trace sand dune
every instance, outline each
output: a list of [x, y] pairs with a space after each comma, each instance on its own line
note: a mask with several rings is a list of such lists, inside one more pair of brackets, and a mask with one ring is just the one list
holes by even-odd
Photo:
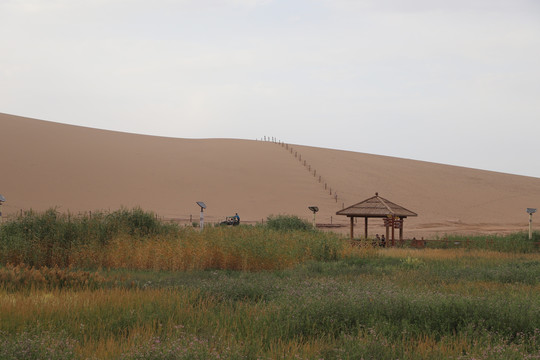
[[[527, 229], [528, 217], [525, 211], [526, 207], [540, 207], [540, 179], [389, 157], [295, 145], [285, 145], [262, 141], [217, 139], [193, 140], [146, 136], [92, 129], [0, 114], [1, 155], [0, 160], [0, 192], [7, 200], [3, 207], [4, 215], [12, 216], [22, 209], [42, 210], [56, 206], [59, 211], [75, 213], [138, 206], [155, 212], [164, 218], [187, 222], [191, 216], [197, 221], [200, 211], [195, 201], [205, 201], [208, 207], [205, 214], [208, 222], [216, 222], [238, 211], [243, 221], [259, 222], [271, 214], [295, 214], [311, 220], [308, 205], [317, 205], [321, 210], [317, 216], [317, 222], [346, 224], [348, 219], [334, 215], [336, 211], [372, 196], [376, 193], [419, 214], [417, 218], [406, 219], [405, 236], [425, 236], [450, 232], [473, 233], [498, 233]], [[382, 232], [382, 222], [373, 219], [370, 233]]]

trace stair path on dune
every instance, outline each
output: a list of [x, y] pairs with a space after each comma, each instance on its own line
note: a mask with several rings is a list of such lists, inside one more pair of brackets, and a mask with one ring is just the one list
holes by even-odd
[[278, 140], [274, 137], [264, 137], [264, 141], [273, 143], [281, 147], [298, 160], [300, 165], [307, 169], [310, 174], [313, 174], [313, 178], [317, 181], [324, 187], [324, 192], [328, 191], [328, 193], [335, 202], [338, 203], [338, 199], [342, 201], [342, 208], [344, 208], [345, 200], [343, 197], [338, 197], [338, 193], [335, 187], [330, 186], [327, 180], [313, 167], [308, 163], [306, 159], [302, 160], [302, 154], [297, 151], [293, 149], [293, 146], [289, 144], [282, 141]]

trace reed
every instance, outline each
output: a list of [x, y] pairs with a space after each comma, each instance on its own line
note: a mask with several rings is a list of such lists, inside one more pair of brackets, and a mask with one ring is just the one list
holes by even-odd
[[118, 236], [104, 247], [84, 246], [72, 250], [69, 261], [73, 266], [89, 268], [97, 267], [160, 270], [187, 270], [220, 269], [252, 271], [285, 269], [309, 260], [329, 261], [341, 257], [347, 244], [344, 240], [333, 234], [320, 232], [307, 234], [302, 233], [291, 234], [255, 227], [245, 227], [223, 228], [208, 228], [201, 232], [188, 228], [184, 229], [173, 237], [163, 237], [157, 236], [135, 241], [130, 236]]
[[337, 235], [318, 231], [284, 231], [271, 226], [207, 227], [202, 232], [189, 227], [180, 227], [159, 222], [153, 214], [135, 210], [122, 210], [108, 214], [98, 213], [88, 217], [71, 217], [52, 210], [39, 214], [28, 212], [22, 217], [6, 224], [0, 228], [0, 264], [23, 264], [35, 267], [117, 268], [167, 270], [221, 269], [256, 271], [288, 268], [308, 260], [334, 260], [351, 252], [344, 240]]
[[389, 359], [536, 359], [540, 353], [540, 256], [538, 252], [476, 249], [387, 249], [354, 246], [338, 235], [312, 230], [273, 229], [266, 226], [208, 227], [203, 231], [153, 223], [155, 217], [125, 212], [114, 216], [98, 215], [77, 220], [54, 212], [22, 218], [0, 230], [0, 359], [219, 359], [347, 359], [366, 358]]

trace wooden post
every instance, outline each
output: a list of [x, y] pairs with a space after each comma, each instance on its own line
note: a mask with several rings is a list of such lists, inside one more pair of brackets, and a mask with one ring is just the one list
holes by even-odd
[[353, 217], [350, 217], [350, 237], [352, 241], [354, 238], [354, 222]]
[[392, 232], [391, 230], [392, 236], [392, 247], [394, 247], [395, 243], [395, 237], [394, 232], [395, 234], [395, 228], [393, 222], [392, 223]]
[[389, 242], [390, 241], [389, 234], [389, 226], [387, 223], [386, 228], [386, 243], [385, 247]]
[[365, 217], [365, 238], [367, 241], [368, 237], [368, 217]]
[[400, 218], [401, 222], [400, 224], [399, 239], [401, 241], [403, 241], [403, 232], [404, 222], [404, 218]]

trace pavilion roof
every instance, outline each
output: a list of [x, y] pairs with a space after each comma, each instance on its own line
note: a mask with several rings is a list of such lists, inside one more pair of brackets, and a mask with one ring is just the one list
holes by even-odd
[[361, 202], [348, 207], [341, 210], [336, 213], [338, 215], [343, 215], [351, 217], [386, 217], [390, 215], [400, 217], [417, 216], [417, 214], [401, 206], [381, 197], [376, 192], [376, 195]]

